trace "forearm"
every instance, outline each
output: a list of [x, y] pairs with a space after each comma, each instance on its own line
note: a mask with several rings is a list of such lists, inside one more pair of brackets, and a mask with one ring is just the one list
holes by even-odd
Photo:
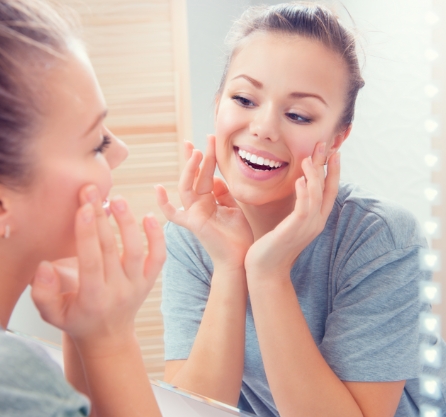
[[69, 335], [63, 332], [62, 337], [63, 354], [64, 364], [64, 373], [66, 378], [75, 389], [89, 397], [90, 397], [90, 394], [83, 369], [83, 365], [78, 353], [77, 349], [73, 341]]
[[239, 399], [244, 366], [245, 332], [247, 290], [244, 269], [234, 272], [216, 270], [213, 275], [210, 293], [202, 321], [189, 357], [183, 366], [170, 382], [179, 387], [231, 405], [237, 405]]
[[106, 352], [102, 353], [84, 346], [78, 347], [79, 354], [82, 361], [93, 407], [97, 417], [119, 417], [123, 416], [134, 417], [140, 416], [144, 417], [161, 416], [160, 412], [153, 393], [150, 382], [145, 369], [139, 345], [135, 335], [133, 335], [115, 349], [109, 348]]
[[301, 309], [293, 286], [288, 276], [274, 276], [264, 281], [254, 274], [248, 274], [248, 285], [256, 329], [266, 373], [273, 397], [281, 417], [294, 417], [298, 409], [301, 416], [324, 417], [358, 417], [362, 416], [360, 408], [344, 384], [331, 369], [323, 357], [314, 341]]

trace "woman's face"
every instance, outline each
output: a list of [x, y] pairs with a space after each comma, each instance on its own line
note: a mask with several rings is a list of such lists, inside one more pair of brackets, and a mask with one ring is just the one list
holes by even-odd
[[340, 57], [319, 42], [301, 37], [267, 33], [257, 33], [249, 37], [232, 60], [223, 89], [217, 100], [216, 115], [216, 149], [218, 166], [235, 198], [245, 204], [260, 205], [293, 197], [295, 180], [303, 175], [301, 164], [303, 159], [311, 155], [317, 142], [326, 142], [327, 157], [335, 152], [348, 134], [337, 129], [338, 124], [345, 105], [348, 77], [346, 66]]
[[31, 186], [24, 192], [17, 194], [17, 202], [14, 207], [15, 225], [14, 234], [21, 234], [29, 245], [34, 245], [33, 255], [48, 260], [75, 255], [74, 225], [75, 213], [79, 206], [79, 191], [85, 184], [93, 184], [97, 186], [102, 200], [106, 201], [112, 184], [111, 171], [125, 159], [128, 153], [126, 146], [109, 132], [104, 125], [106, 110], [105, 101], [90, 63], [83, 51], [77, 50], [68, 56], [68, 60], [50, 71], [49, 75], [44, 81], [45, 100], [43, 107], [42, 126], [34, 140], [31, 156], [33, 162], [34, 174]]

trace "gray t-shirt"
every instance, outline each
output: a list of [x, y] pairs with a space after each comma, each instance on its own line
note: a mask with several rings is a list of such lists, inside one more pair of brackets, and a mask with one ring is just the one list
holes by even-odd
[[[446, 366], [437, 371], [427, 369], [441, 377], [443, 398], [436, 402], [420, 398], [418, 377], [421, 370], [419, 364], [419, 333], [418, 318], [420, 311], [430, 309], [430, 305], [420, 304], [418, 295], [420, 279], [430, 279], [430, 274], [419, 270], [418, 250], [427, 246], [413, 215], [392, 202], [381, 200], [351, 184], [341, 184], [337, 198], [324, 230], [299, 256], [291, 271], [291, 279], [312, 335], [326, 361], [342, 381], [390, 381], [407, 380], [396, 417], [417, 417], [419, 405], [424, 402], [441, 407], [446, 416], [445, 397]], [[169, 222], [165, 227], [168, 254], [163, 273], [163, 296], [162, 307], [165, 329], [165, 360], [179, 360], [188, 358], [208, 299], [213, 268], [211, 259], [194, 235], [183, 228]], [[248, 299], [246, 319], [246, 340], [244, 372], [239, 406], [260, 416], [279, 416], [265, 374], [255, 329], [251, 306]], [[443, 358], [446, 358], [446, 346], [442, 340]]]
[[41, 347], [8, 335], [0, 329], [0, 416], [5, 417], [75, 417], [88, 416], [90, 411], [89, 399], [74, 390], [65, 379], [61, 369]]

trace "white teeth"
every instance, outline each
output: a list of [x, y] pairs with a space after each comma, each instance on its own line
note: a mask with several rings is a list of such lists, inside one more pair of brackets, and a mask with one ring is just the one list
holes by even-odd
[[239, 149], [238, 152], [239, 156], [244, 160], [257, 165], [269, 166], [271, 168], [278, 168], [282, 166], [282, 162], [275, 161], [252, 154], [244, 150]]

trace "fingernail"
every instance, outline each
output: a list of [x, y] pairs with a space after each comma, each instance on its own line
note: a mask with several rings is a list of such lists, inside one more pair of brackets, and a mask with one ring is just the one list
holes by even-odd
[[86, 203], [82, 209], [82, 211], [81, 216], [83, 221], [88, 224], [92, 222], [94, 218], [95, 213], [94, 212], [93, 206], [91, 204], [87, 203], [87, 205]]
[[36, 279], [41, 283], [46, 284], [50, 284], [54, 281], [54, 277], [52, 271], [50, 270], [51, 266], [47, 264], [49, 263], [47, 262], [42, 262], [36, 272]]
[[126, 202], [121, 196], [117, 196], [112, 199], [112, 201], [113, 207], [118, 211], [122, 213], [126, 211], [127, 207], [127, 203]]
[[86, 196], [88, 201], [92, 203], [95, 203], [98, 199], [99, 197], [98, 192], [95, 186], [90, 186], [86, 191]]
[[300, 177], [299, 182], [302, 188], [306, 188], [306, 181], [305, 176], [301, 176], [303, 177]]
[[150, 213], [146, 214], [145, 218], [150, 228], [154, 229], [158, 227], [159, 225], [153, 213]]
[[326, 144], [325, 142], [324, 142], [320, 144], [319, 147], [319, 153], [321, 153], [321, 154], [325, 152]]

